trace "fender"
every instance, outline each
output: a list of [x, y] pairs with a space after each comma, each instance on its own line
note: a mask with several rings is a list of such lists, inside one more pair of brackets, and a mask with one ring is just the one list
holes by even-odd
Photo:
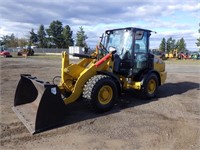
[[150, 74], [154, 73], [158, 78], [158, 83], [159, 87], [161, 84], [161, 80], [159, 72], [153, 69], [149, 69], [151, 70], [145, 70], [141, 73], [144, 74], [145, 74], [143, 78], [143, 79], [147, 78]]

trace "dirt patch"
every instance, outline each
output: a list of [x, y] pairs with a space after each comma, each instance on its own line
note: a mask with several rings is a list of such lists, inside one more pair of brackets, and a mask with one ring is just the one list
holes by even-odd
[[16, 116], [11, 109], [17, 84], [20, 78], [20, 73], [28, 73], [41, 79], [51, 82], [54, 76], [60, 75], [60, 69], [61, 61], [59, 58], [47, 59], [40, 59], [32, 57], [27, 59], [23, 58], [1, 58], [1, 80], [0, 84], [1, 90], [1, 98], [0, 102], [1, 118], [0, 124], [1, 128], [1, 149], [84, 149], [88, 150], [101, 149], [161, 149], [192, 149], [196, 150], [200, 148], [200, 89], [199, 85], [200, 81], [200, 65], [195, 63], [167, 63], [166, 67], [168, 74], [167, 82], [159, 88], [159, 93], [158, 97], [150, 101], [141, 100], [132, 90], [128, 91], [119, 98], [119, 103], [110, 111], [104, 114], [97, 114], [90, 112], [81, 100], [73, 104], [66, 107], [68, 114], [66, 123], [57, 128], [40, 133], [32, 136]]

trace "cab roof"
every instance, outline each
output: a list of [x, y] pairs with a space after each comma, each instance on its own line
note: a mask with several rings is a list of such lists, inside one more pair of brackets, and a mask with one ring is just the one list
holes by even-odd
[[121, 30], [125, 30], [123, 29], [135, 31], [140, 30], [149, 32], [153, 32], [151, 30], [139, 28], [133, 27], [127, 27], [125, 28], [119, 28], [108, 30], [106, 30], [106, 33], [110, 31]]

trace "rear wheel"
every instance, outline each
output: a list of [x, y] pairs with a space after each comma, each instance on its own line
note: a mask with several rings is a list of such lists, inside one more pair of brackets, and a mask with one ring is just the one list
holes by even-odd
[[97, 112], [104, 112], [110, 110], [114, 105], [116, 101], [117, 95], [117, 88], [115, 83], [111, 77], [104, 75], [96, 75], [90, 79], [85, 85], [83, 91], [83, 96], [85, 101], [89, 107], [93, 110]]
[[158, 77], [153, 73], [151, 74], [144, 79], [142, 90], [142, 96], [147, 99], [149, 99], [153, 98], [157, 95], [158, 85]]

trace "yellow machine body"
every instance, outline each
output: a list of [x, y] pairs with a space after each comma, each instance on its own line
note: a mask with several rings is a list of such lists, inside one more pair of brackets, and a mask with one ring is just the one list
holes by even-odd
[[[98, 71], [103, 71], [110, 72], [114, 74], [112, 69], [114, 61], [113, 63], [112, 55], [108, 53], [109, 57], [108, 58], [104, 60], [102, 64], [98, 66], [95, 65], [97, 61], [93, 59], [86, 58], [82, 59], [79, 63], [75, 64], [70, 64], [69, 61], [69, 57], [67, 53], [63, 51], [62, 56], [62, 61], [61, 78], [61, 82], [59, 86], [60, 90], [65, 92], [66, 91], [70, 93], [71, 93], [70, 96], [64, 99], [65, 104], [73, 103], [75, 101], [79, 98], [83, 91], [83, 88], [85, 84], [90, 78], [98, 73]], [[154, 61], [154, 68], [158, 73], [159, 71], [160, 80], [161, 85], [165, 82], [167, 75], [165, 71], [165, 63], [159, 58], [155, 56]], [[142, 85], [142, 81], [132, 81], [130, 77], [130, 79], [122, 76], [119, 76], [120, 81], [124, 82], [122, 88], [125, 89], [129, 89], [131, 88], [137, 90], [141, 90]]]
[[101, 64], [97, 66], [95, 60], [87, 58], [82, 59], [79, 63], [75, 64], [69, 64], [69, 57], [67, 53], [63, 51], [62, 56], [62, 61], [61, 78], [61, 82], [59, 86], [60, 90], [65, 92], [66, 91], [70, 93], [70, 96], [64, 99], [65, 104], [67, 104], [71, 103], [75, 101], [79, 98], [82, 93], [84, 84], [88, 81], [88, 79], [95, 75], [99, 71], [106, 71], [108, 70], [110, 61], [112, 56], [109, 53], [107, 58], [102, 58], [102, 60], [98, 60], [103, 62]]
[[[126, 28], [122, 29], [117, 29], [106, 31], [107, 36], [105, 36], [107, 43], [103, 45], [100, 41], [99, 45], [98, 45], [95, 52], [89, 55], [85, 54], [73, 54], [82, 58], [79, 63], [71, 64], [67, 52], [62, 52], [61, 80], [59, 85], [55, 85], [41, 80], [28, 74], [22, 74], [16, 90], [14, 102], [13, 110], [31, 133], [33, 134], [52, 127], [66, 121], [66, 105], [74, 102], [82, 96], [84, 100], [89, 106], [93, 110], [97, 112], [104, 112], [110, 110], [116, 102], [117, 97], [121, 91], [128, 89], [133, 89], [139, 92], [147, 98], [152, 98], [156, 96], [158, 86], [162, 85], [166, 81], [167, 74], [165, 71], [165, 63], [159, 58], [149, 53], [148, 44], [150, 34], [150, 30], [135, 28]], [[111, 38], [116, 38], [111, 34], [116, 34], [116, 36], [120, 36], [121, 40], [116, 40], [124, 43], [119, 43], [119, 47], [123, 45], [127, 50], [125, 51], [123, 47], [120, 53], [112, 44]], [[139, 51], [139, 46], [143, 48]], [[126, 48], [131, 46], [131, 49]]]

